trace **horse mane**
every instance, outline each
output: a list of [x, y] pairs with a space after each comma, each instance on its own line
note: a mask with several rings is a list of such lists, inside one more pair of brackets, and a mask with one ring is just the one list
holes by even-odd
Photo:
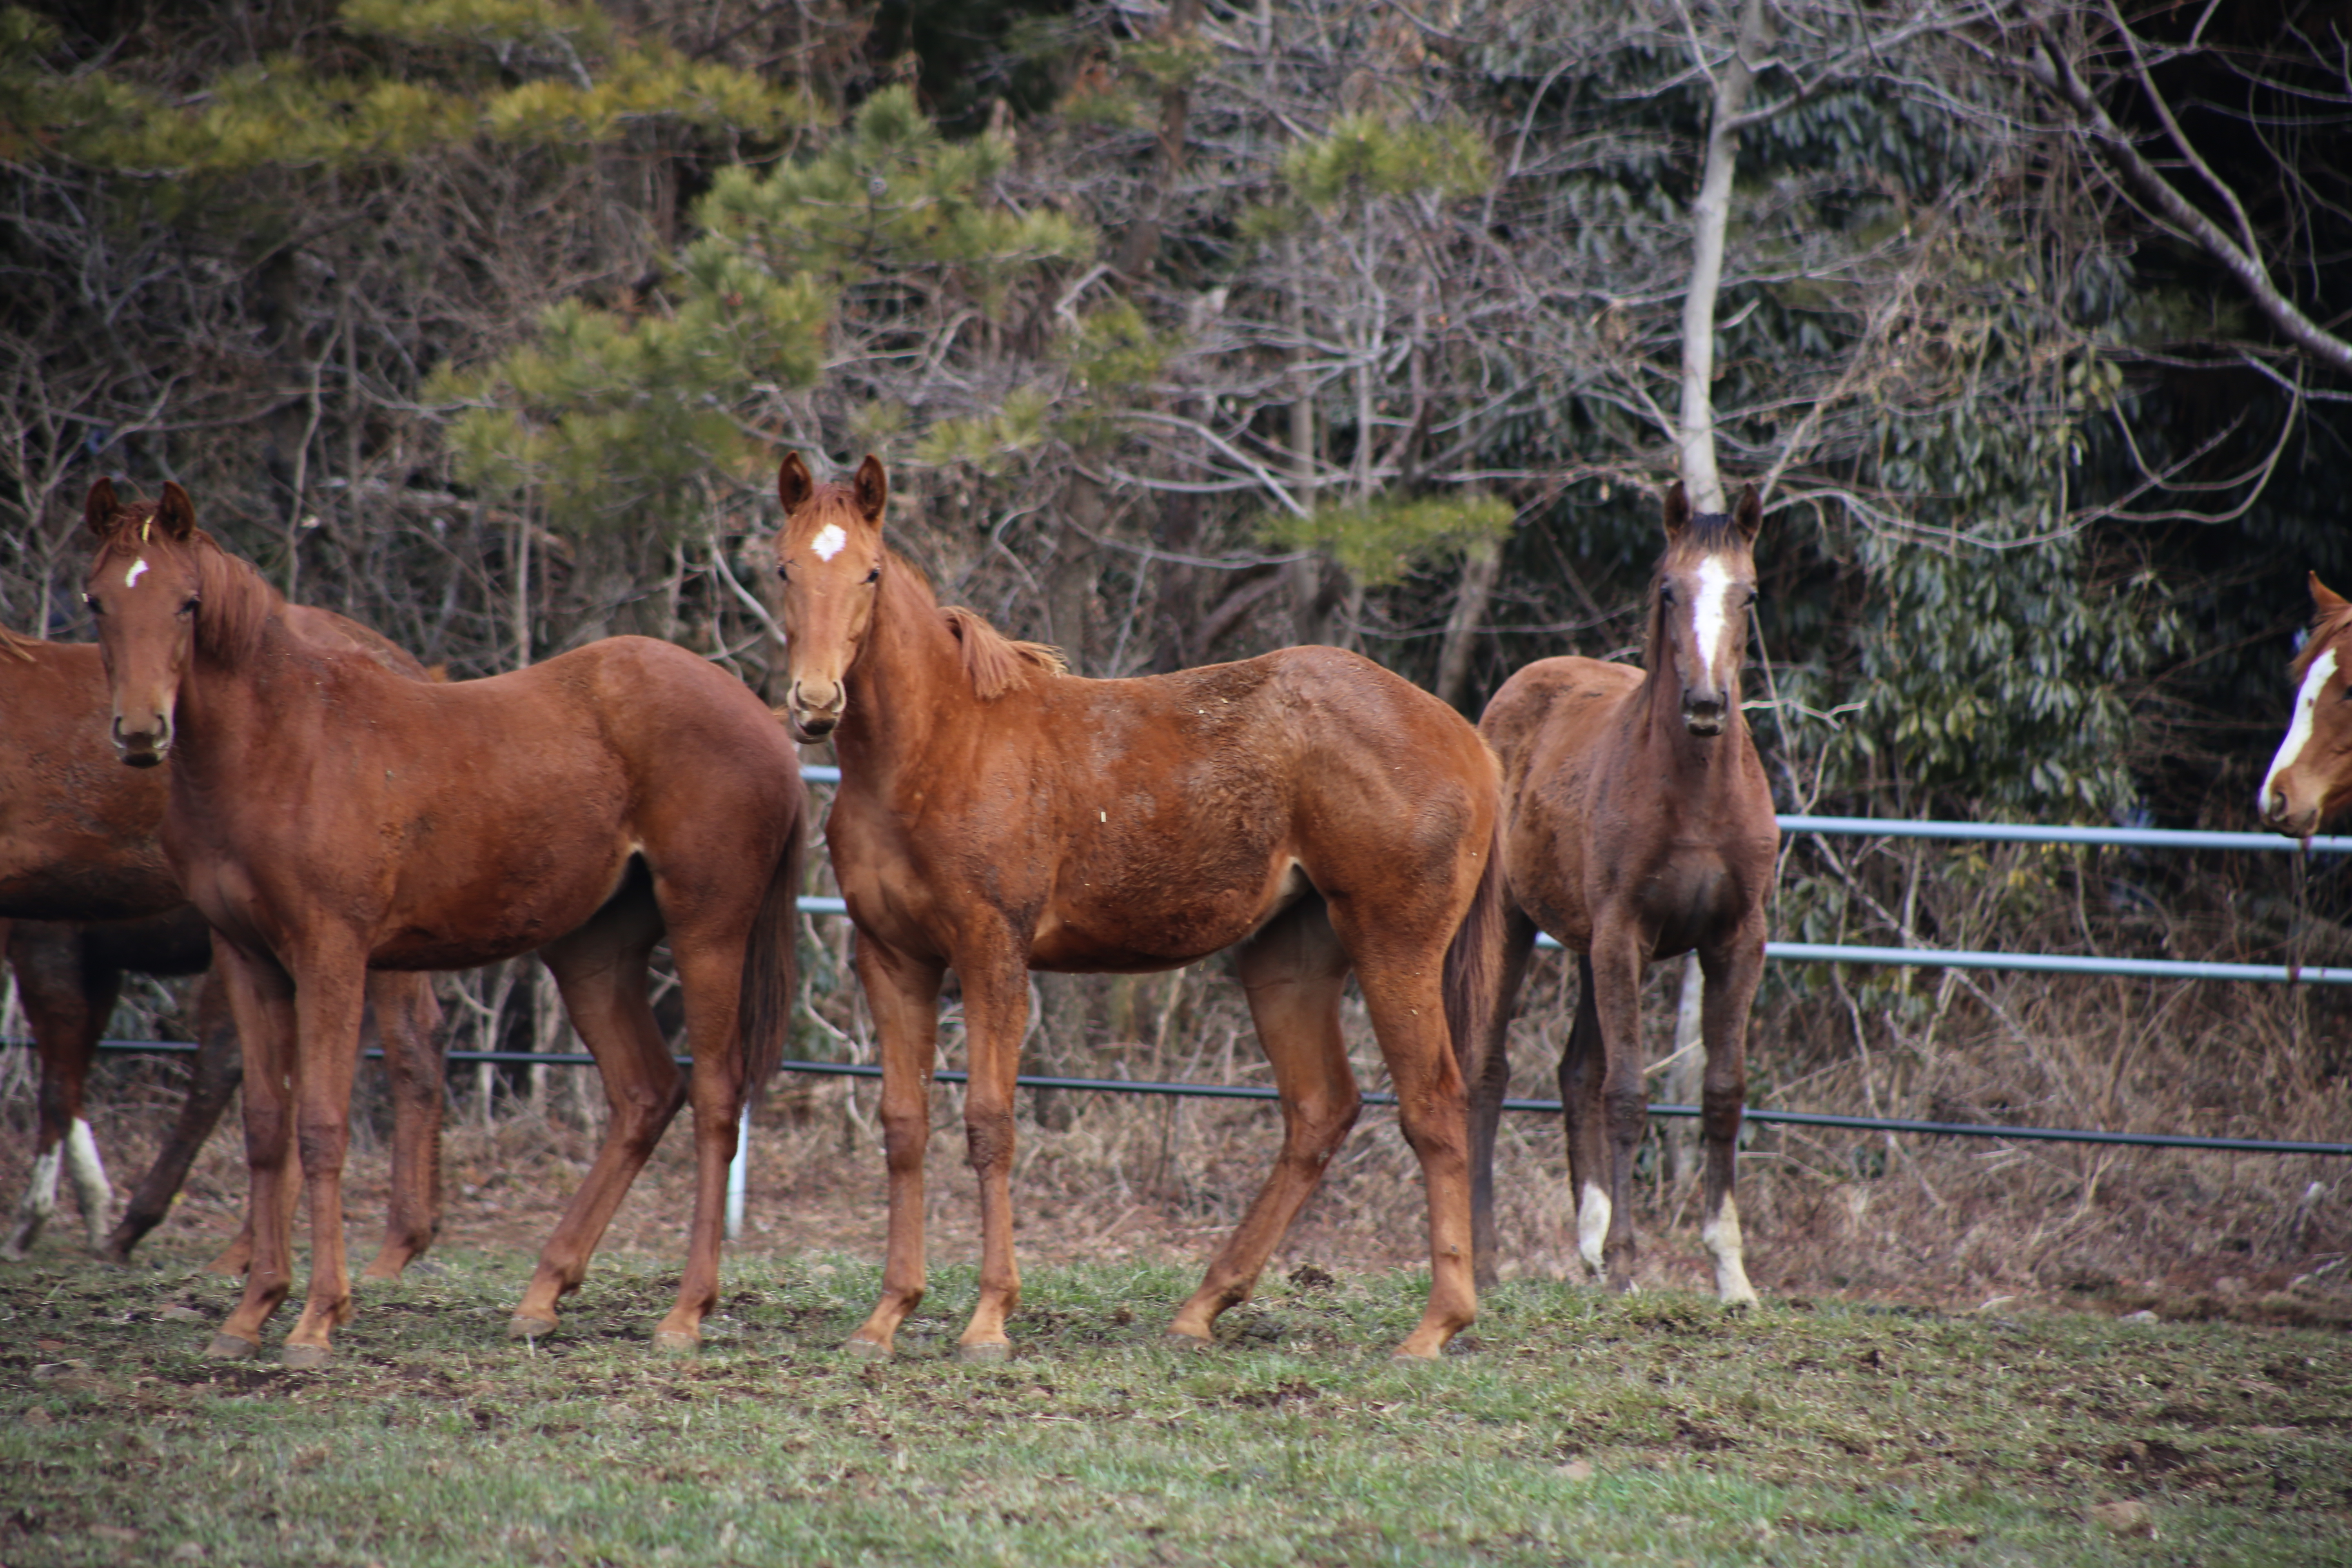
[[0, 649], [27, 662], [35, 662], [35, 656], [32, 650], [43, 645], [39, 639], [0, 625]]
[[999, 632], [976, 612], [962, 606], [940, 606], [939, 614], [960, 645], [965, 672], [976, 695], [983, 700], [993, 700], [1006, 691], [1025, 686], [1033, 670], [1056, 676], [1066, 673], [1066, 662], [1058, 649], [1040, 643], [1013, 639]]
[[[212, 536], [198, 528], [180, 547], [192, 554], [204, 611], [197, 618], [196, 646], [205, 654], [227, 662], [238, 662], [257, 651], [267, 624], [286, 606], [286, 602], [250, 563], [226, 551]], [[136, 552], [143, 542], [133, 534], [135, 527], [152, 521], [158, 503], [143, 500], [121, 507], [94, 563], [94, 572], [127, 551]]]
[[2347, 605], [2333, 610], [2321, 610], [2315, 613], [2307, 639], [2290, 665], [2290, 678], [2298, 687], [2321, 652], [2347, 629], [2352, 627], [2352, 605]]

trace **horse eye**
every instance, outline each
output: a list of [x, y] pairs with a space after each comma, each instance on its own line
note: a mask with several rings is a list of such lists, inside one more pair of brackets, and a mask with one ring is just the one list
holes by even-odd
[[198, 608], [200, 602], [199, 596], [190, 595], [181, 607], [180, 614], [194, 614]]
[[102, 615], [103, 611], [100, 602], [96, 596], [86, 594], [83, 596], [85, 604], [94, 616]]
[[1672, 584], [1662, 585], [1661, 592], [1661, 597], [1662, 603], [1670, 605], [1676, 602], [1675, 594]]
[[780, 563], [776, 570], [776, 574], [781, 581], [790, 582], [789, 566]]
[[870, 584], [877, 582], [880, 574], [878, 564], [868, 571], [862, 581], [866, 584]]

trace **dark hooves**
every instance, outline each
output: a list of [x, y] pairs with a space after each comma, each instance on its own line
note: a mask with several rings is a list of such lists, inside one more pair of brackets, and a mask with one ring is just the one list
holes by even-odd
[[508, 1338], [530, 1340], [551, 1336], [556, 1331], [558, 1325], [554, 1320], [516, 1314], [509, 1321], [507, 1331]]
[[959, 1343], [955, 1358], [960, 1362], [971, 1364], [993, 1364], [1007, 1362], [1011, 1358], [1012, 1347], [1007, 1341]]
[[281, 1364], [289, 1369], [308, 1371], [323, 1369], [331, 1363], [332, 1352], [330, 1347], [289, 1342], [284, 1346], [281, 1354]]
[[689, 1355], [698, 1352], [701, 1343], [699, 1333], [668, 1330], [657, 1330], [654, 1336], [654, 1343], [657, 1351], [669, 1355]]
[[256, 1342], [224, 1332], [215, 1334], [205, 1348], [203, 1354], [213, 1359], [236, 1361], [252, 1359], [257, 1354], [259, 1347]]

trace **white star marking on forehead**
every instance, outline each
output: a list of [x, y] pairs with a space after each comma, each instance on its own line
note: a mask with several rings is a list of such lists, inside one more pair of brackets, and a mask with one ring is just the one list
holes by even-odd
[[829, 562], [838, 554], [847, 542], [845, 532], [839, 525], [829, 523], [815, 535], [811, 547], [821, 560]]
[[123, 584], [127, 587], [134, 587], [140, 577], [149, 570], [149, 563], [142, 557], [136, 559], [126, 574]]
[[2266, 810], [2275, 780], [2291, 767], [2312, 736], [2315, 709], [2322, 691], [2337, 669], [2337, 655], [2332, 647], [2323, 652], [2309, 667], [2297, 698], [2291, 725], [2266, 774], [2258, 797], [2258, 807]]

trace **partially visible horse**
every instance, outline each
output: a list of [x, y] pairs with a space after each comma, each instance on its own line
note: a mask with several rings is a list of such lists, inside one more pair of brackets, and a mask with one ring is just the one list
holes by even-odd
[[[109, 712], [107, 680], [97, 647], [50, 643], [0, 630], [0, 923], [14, 923], [4, 940], [41, 1068], [32, 1175], [0, 1250], [0, 1257], [22, 1258], [55, 1209], [60, 1174], [71, 1176], [92, 1247], [101, 1257], [118, 1263], [163, 1218], [239, 1080], [241, 1068], [225, 995], [209, 978], [199, 987], [194, 1010], [199, 1046], [186, 1098], [163, 1146], [110, 1230], [111, 1190], [83, 1110], [84, 1086], [125, 970], [158, 974], [196, 973], [212, 962], [207, 927], [182, 893], [158, 840], [168, 785], [163, 774], [122, 769], [105, 739]], [[370, 983], [371, 1011], [382, 1024], [394, 1107], [391, 1208], [382, 1247], [367, 1275], [392, 1278], [429, 1245], [439, 1221], [438, 1142], [444, 1096], [437, 1006], [425, 976], [384, 974]], [[354, 646], [413, 679], [426, 673], [411, 657], [361, 626], [323, 611], [301, 612], [308, 635]], [[251, 1218], [214, 1268], [239, 1272], [251, 1251]]]
[[293, 1278], [279, 1195], [298, 1129], [313, 1236], [310, 1294], [283, 1352], [289, 1365], [321, 1365], [353, 1307], [341, 1243], [341, 1173], [365, 973], [469, 966], [540, 950], [601, 1073], [612, 1114], [597, 1157], [541, 1256], [509, 1331], [548, 1334], [631, 1183], [688, 1093], [649, 1007], [648, 958], [667, 939], [685, 999], [698, 1176], [689, 1258], [657, 1342], [690, 1349], [717, 1295], [726, 1180], [744, 1098], [778, 1059], [790, 1010], [794, 906], [805, 802], [794, 750], [765, 706], [733, 678], [685, 649], [644, 637], [613, 637], [494, 679], [441, 685], [399, 679], [370, 657], [304, 637], [283, 597], [198, 529], [187, 493], [170, 483], [153, 506], [123, 507], [94, 491], [87, 518], [99, 546], [86, 587], [108, 666], [116, 750], [133, 767], [173, 761], [163, 844], [188, 895], [211, 922], [246, 1054], [245, 1117], [257, 1233], [245, 1294], [209, 1347], [219, 1357], [249, 1356]]
[[1496, 1258], [1492, 1204], [1493, 1141], [1507, 1079], [1507, 1026], [1538, 928], [1578, 954], [1581, 995], [1558, 1073], [1582, 1258], [1597, 1277], [1628, 1289], [1636, 1252], [1628, 1201], [1633, 1152], [1648, 1122], [1638, 995], [1644, 964], [1696, 951], [1705, 974], [1702, 1240], [1714, 1258], [1718, 1296], [1726, 1303], [1752, 1303], [1734, 1189], [1736, 1142], [1744, 1109], [1746, 1020], [1764, 961], [1766, 910], [1780, 841], [1769, 789], [1740, 707], [1740, 680], [1756, 579], [1752, 548], [1762, 517], [1752, 486], [1731, 514], [1693, 514], [1678, 483], [1664, 496], [1665, 550], [1652, 584], [1644, 668], [1572, 657], [1543, 659], [1514, 674], [1487, 705], [1479, 728], [1503, 761], [1508, 910], [1490, 984], [1465, 971], [1449, 977], [1449, 1003], [1472, 1093], [1474, 1182], [1479, 1268], [1489, 1279]]
[[1008, 1354], [1004, 1321], [1019, 1301], [1010, 1195], [1015, 1081], [1032, 970], [1135, 973], [1171, 969], [1231, 946], [1280, 1096], [1286, 1138], [1265, 1187], [1170, 1329], [1176, 1343], [1206, 1343], [1218, 1313], [1243, 1300], [1354, 1122], [1360, 1100], [1339, 1025], [1347, 975], [1354, 971], [1426, 1183], [1433, 1279], [1425, 1313], [1399, 1353], [1430, 1357], [1473, 1318], [1464, 1089], [1445, 1031], [1441, 975], [1449, 942], [1478, 894], [1496, 912], [1495, 764], [1469, 725], [1435, 699], [1354, 653], [1309, 647], [1150, 679], [1097, 680], [1066, 676], [1051, 650], [1006, 639], [969, 611], [940, 606], [919, 572], [883, 541], [887, 479], [870, 456], [849, 484], [816, 485], [797, 454], [779, 472], [786, 521], [774, 544], [778, 613], [788, 636], [788, 715], [803, 739], [835, 738], [843, 776], [826, 830], [835, 870], [857, 932], [856, 963], [880, 1040], [889, 1237], [881, 1299], [846, 1349], [880, 1356], [925, 1292], [923, 1174], [940, 987], [950, 967], [961, 982], [971, 1073], [964, 1100], [969, 1152], [982, 1189], [982, 1255], [979, 1301], [960, 1342], [966, 1360]]
[[2297, 689], [2288, 731], [2283, 739], [2257, 795], [2258, 817], [2266, 827], [2295, 838], [2312, 837], [2323, 821], [2352, 802], [2352, 604], [2330, 590], [2312, 573], [2308, 580], [2315, 611], [2309, 635], [2290, 668]]

